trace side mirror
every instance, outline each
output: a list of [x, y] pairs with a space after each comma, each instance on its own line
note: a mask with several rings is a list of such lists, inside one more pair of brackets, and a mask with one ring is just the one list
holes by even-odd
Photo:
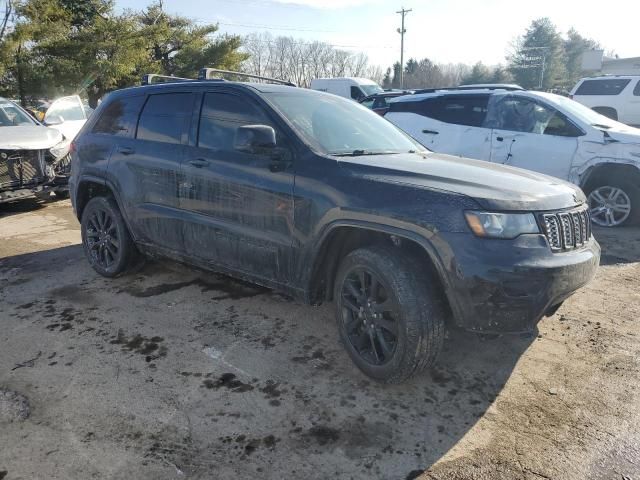
[[236, 131], [234, 142], [234, 149], [245, 153], [262, 154], [275, 150], [276, 145], [276, 135], [275, 131], [272, 127], [265, 125], [248, 125], [239, 127]]
[[59, 125], [65, 122], [62, 116], [57, 115], [53, 115], [51, 116], [46, 118], [46, 119], [44, 123], [46, 124], [44, 125], [51, 126]]

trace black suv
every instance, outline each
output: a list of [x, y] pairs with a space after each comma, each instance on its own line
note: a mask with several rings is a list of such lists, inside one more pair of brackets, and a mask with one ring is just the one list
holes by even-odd
[[429, 152], [387, 121], [354, 102], [330, 94], [279, 85], [210, 81], [195, 81], [129, 88], [111, 93], [85, 125], [72, 146], [71, 198], [81, 226], [84, 251], [94, 270], [109, 278], [125, 272], [139, 254], [161, 256], [264, 285], [310, 303], [334, 300], [339, 335], [354, 363], [369, 376], [384, 382], [400, 382], [433, 363], [440, 352], [446, 324], [480, 332], [525, 332], [534, 330], [541, 317], [553, 313], [566, 298], [592, 278], [599, 263], [600, 249], [592, 234], [584, 193], [569, 183], [527, 171]]

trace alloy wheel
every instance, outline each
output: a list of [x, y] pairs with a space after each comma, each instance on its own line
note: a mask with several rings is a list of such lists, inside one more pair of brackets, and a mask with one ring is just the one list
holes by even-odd
[[340, 305], [342, 313], [342, 319], [347, 337], [353, 348], [362, 359], [368, 363], [377, 366], [386, 364], [392, 359], [398, 343], [399, 331], [399, 313], [389, 289], [379, 277], [368, 269], [360, 266], [354, 268], [345, 276], [341, 291]]
[[88, 250], [94, 262], [106, 269], [118, 261], [120, 254], [120, 244], [116, 224], [110, 212], [104, 209], [98, 209], [92, 213], [87, 223], [86, 234], [86, 239]]
[[590, 210], [591, 218], [594, 223], [601, 226], [609, 227], [618, 226], [624, 223], [631, 213], [631, 198], [620, 188], [612, 186], [601, 186], [591, 192], [588, 198]]

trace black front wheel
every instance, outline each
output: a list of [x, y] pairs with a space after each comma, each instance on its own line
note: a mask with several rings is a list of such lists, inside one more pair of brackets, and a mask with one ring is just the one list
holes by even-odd
[[373, 247], [354, 251], [346, 256], [339, 269], [335, 283], [334, 296], [337, 309], [336, 313], [339, 332], [346, 349], [354, 363], [366, 374], [376, 380], [387, 383], [397, 383], [405, 380], [434, 363], [441, 349], [444, 336], [444, 311], [437, 282], [428, 272], [421, 271], [409, 257], [391, 247]]
[[83, 245], [86, 257], [93, 268], [102, 275], [108, 277], [114, 277], [126, 271], [133, 263], [137, 255], [137, 251], [116, 202], [111, 197], [96, 197], [91, 199], [83, 210], [81, 224], [81, 230]]

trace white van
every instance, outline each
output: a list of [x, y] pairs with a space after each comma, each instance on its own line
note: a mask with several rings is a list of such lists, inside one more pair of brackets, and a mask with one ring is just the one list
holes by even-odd
[[640, 75], [606, 75], [598, 77], [584, 78], [580, 80], [571, 92], [571, 98], [614, 120], [633, 126], [640, 127]]
[[359, 101], [365, 97], [373, 94], [383, 92], [383, 89], [376, 83], [369, 79], [354, 77], [341, 77], [337, 78], [320, 78], [312, 79], [310, 89], [326, 92], [343, 97]]

